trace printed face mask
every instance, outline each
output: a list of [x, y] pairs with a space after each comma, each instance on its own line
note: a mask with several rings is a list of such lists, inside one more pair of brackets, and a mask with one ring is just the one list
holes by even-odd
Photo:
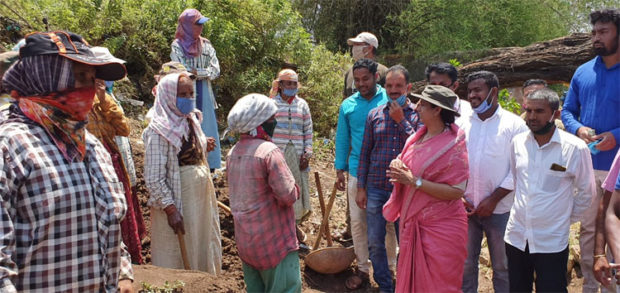
[[186, 115], [190, 113], [195, 108], [195, 104], [196, 100], [193, 98], [191, 98], [177, 97], [176, 104], [177, 107], [182, 114]]
[[366, 57], [367, 53], [363, 53], [365, 52], [363, 50], [368, 46], [353, 46], [352, 49], [352, 55], [353, 59], [357, 61], [358, 60], [363, 58]]

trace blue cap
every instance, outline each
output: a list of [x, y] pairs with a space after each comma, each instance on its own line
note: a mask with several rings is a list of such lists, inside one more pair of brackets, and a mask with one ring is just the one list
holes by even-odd
[[209, 18], [203, 16], [195, 22], [197, 23], [195, 24], [203, 24], [209, 20]]

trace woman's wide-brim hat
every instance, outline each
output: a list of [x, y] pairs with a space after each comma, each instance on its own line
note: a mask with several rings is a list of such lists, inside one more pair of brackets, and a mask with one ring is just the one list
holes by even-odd
[[456, 116], [461, 116], [455, 108], [458, 97], [452, 90], [443, 86], [437, 85], [427, 85], [421, 94], [413, 94], [413, 96], [417, 98], [422, 99], [443, 109], [448, 110], [454, 112]]

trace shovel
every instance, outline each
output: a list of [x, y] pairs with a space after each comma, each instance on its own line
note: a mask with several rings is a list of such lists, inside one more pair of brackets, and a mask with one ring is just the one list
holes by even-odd
[[[348, 268], [355, 258], [353, 247], [346, 248], [342, 247], [328, 247], [317, 250], [326, 227], [328, 227], [329, 215], [335, 199], [337, 191], [337, 182], [335, 182], [329, 201], [324, 213], [322, 222], [319, 231], [318, 236], [313, 246], [314, 251], [307, 255], [304, 260], [306, 265], [319, 273], [328, 274], [333, 274], [341, 272]], [[329, 235], [325, 238], [329, 239]]]

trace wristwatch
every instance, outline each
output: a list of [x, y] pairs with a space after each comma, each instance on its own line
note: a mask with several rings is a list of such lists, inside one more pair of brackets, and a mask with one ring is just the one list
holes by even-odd
[[415, 186], [416, 188], [420, 188], [422, 185], [422, 178], [420, 177], [419, 176], [415, 182]]

